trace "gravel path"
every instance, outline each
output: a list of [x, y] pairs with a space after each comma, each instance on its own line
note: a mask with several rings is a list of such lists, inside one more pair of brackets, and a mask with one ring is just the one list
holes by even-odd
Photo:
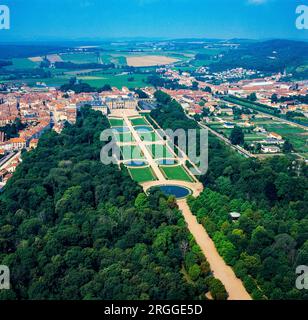
[[177, 201], [179, 208], [182, 212], [187, 224], [190, 231], [194, 237], [197, 243], [200, 247], [210, 265], [210, 267], [215, 277], [221, 281], [224, 285], [229, 295], [228, 300], [251, 300], [250, 296], [243, 285], [242, 281], [235, 275], [231, 267], [227, 265], [223, 259], [219, 254], [212, 240], [207, 233], [204, 227], [200, 224], [198, 222], [196, 218], [192, 213], [188, 205], [186, 199]]

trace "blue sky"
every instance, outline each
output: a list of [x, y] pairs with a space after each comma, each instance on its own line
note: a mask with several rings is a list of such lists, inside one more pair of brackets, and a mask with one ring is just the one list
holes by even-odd
[[308, 39], [308, 30], [296, 30], [295, 23], [296, 16], [295, 11], [298, 4], [307, 4], [307, 0], [0, 0], [0, 4], [5, 4], [10, 7], [11, 15], [11, 30], [0, 30], [0, 41], [17, 40], [69, 39], [73, 40], [82, 38], [97, 39], [131, 37], [185, 38], [189, 37], [216, 38], [252, 38], [256, 39], [279, 38], [289, 38]]

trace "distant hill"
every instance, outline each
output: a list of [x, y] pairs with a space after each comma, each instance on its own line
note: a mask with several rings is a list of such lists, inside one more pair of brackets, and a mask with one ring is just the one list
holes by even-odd
[[270, 40], [261, 42], [245, 43], [244, 41], [238, 49], [228, 51], [219, 62], [211, 64], [211, 69], [215, 71], [224, 70], [230, 68], [241, 67], [249, 69], [255, 69], [266, 72], [282, 72], [286, 68], [293, 70], [308, 63], [308, 43], [303, 41], [282, 40], [278, 39], [276, 40]]
[[60, 51], [60, 50], [64, 50], [66, 48], [63, 46], [50, 45], [34, 44], [0, 44], [0, 59], [25, 58], [35, 56], [40, 56], [52, 53], [56, 53]]

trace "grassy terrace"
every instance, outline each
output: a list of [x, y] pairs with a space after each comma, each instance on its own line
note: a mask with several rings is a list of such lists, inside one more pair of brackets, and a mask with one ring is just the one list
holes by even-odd
[[177, 166], [160, 166], [160, 169], [168, 180], [178, 180], [190, 182], [193, 182], [193, 180], [183, 167], [184, 166], [179, 165]]
[[120, 142], [135, 142], [135, 140], [131, 133], [116, 133], [115, 136], [117, 141]]
[[145, 158], [140, 147], [138, 146], [122, 146], [121, 149], [122, 156], [124, 160], [140, 159], [144, 159]]
[[154, 145], [148, 145], [147, 147], [154, 159], [167, 158], [173, 158], [174, 156], [167, 148], [165, 145], [161, 145], [157, 144], [158, 145], [152, 144]]
[[124, 126], [124, 120], [120, 118], [119, 119], [115, 118], [109, 118], [110, 125], [113, 127], [122, 126]]
[[161, 138], [154, 132], [146, 132], [142, 133], [138, 133], [142, 141], [151, 142], [156, 142], [161, 140]]
[[147, 167], [143, 168], [128, 168], [130, 174], [133, 180], [134, 180], [139, 183], [150, 182], [148, 181], [153, 181], [157, 180], [151, 168], [150, 167]]
[[139, 118], [134, 118], [130, 119], [130, 123], [131, 122], [133, 126], [144, 125], [149, 125], [147, 121], [146, 122], [145, 118], [141, 117]]

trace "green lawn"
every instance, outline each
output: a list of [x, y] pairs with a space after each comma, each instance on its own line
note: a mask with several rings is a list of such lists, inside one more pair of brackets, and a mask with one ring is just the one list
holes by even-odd
[[[58, 87], [64, 84], [67, 84], [68, 80], [69, 79], [60, 77], [56, 77], [54, 78], [27, 78], [16, 80], [13, 81], [16, 83], [27, 83], [31, 88], [31, 86], [35, 86], [37, 82], [44, 82], [47, 86], [51, 86]], [[0, 80], [5, 83], [7, 82], [11, 82], [13, 80]]]
[[100, 55], [103, 62], [104, 63], [108, 64], [113, 63], [116, 65], [125, 65], [127, 64], [126, 57], [118, 54], [111, 54], [101, 53]]
[[148, 122], [142, 117], [138, 118], [136, 118], [130, 119], [130, 123], [131, 122], [133, 126], [144, 125], [148, 125]]
[[266, 136], [265, 135], [251, 134], [245, 134], [244, 140], [248, 142], [249, 140], [249, 142], [256, 141], [260, 141], [266, 139]]
[[131, 133], [115, 133], [116, 140], [119, 142], [134, 142], [135, 140]]
[[12, 70], [15, 69], [32, 69], [40, 66], [40, 62], [34, 62], [30, 60], [27, 58], [13, 58], [12, 60], [13, 64], [12, 66], [8, 66], [4, 68]]
[[147, 168], [130, 168], [128, 169], [131, 175], [132, 179], [139, 183], [153, 181], [157, 180], [151, 168], [149, 167], [145, 167]]
[[91, 74], [91, 75], [95, 79], [78, 77], [78, 79], [82, 79], [84, 83], [85, 82], [94, 87], [101, 87], [107, 84], [121, 89], [124, 85], [125, 86], [129, 88], [133, 88], [144, 87], [145, 85], [150, 86], [150, 85], [146, 83], [147, 78], [147, 74], [108, 74], [100, 72], [96, 72]]
[[120, 119], [113, 118], [109, 118], [110, 125], [113, 127], [120, 126], [124, 126], [124, 120], [119, 118]]
[[166, 158], [172, 158], [175, 156], [168, 150], [165, 145], [158, 144], [154, 144], [152, 145], [148, 145], [147, 148], [150, 151], [152, 155], [155, 159]]
[[142, 133], [138, 133], [142, 141], [151, 142], [156, 142], [161, 140], [161, 139], [158, 135], [157, 133], [153, 132], [146, 132]]
[[61, 57], [63, 61], [67, 62], [69, 61], [76, 64], [93, 63], [97, 63], [98, 61], [98, 57], [96, 54], [92, 53], [68, 53], [66, 54], [62, 54]]
[[139, 146], [122, 146], [121, 149], [122, 156], [124, 160], [139, 159], [144, 159], [144, 156]]
[[160, 169], [169, 180], [178, 180], [190, 182], [193, 182], [193, 180], [183, 167], [180, 165], [178, 166], [160, 166]]

